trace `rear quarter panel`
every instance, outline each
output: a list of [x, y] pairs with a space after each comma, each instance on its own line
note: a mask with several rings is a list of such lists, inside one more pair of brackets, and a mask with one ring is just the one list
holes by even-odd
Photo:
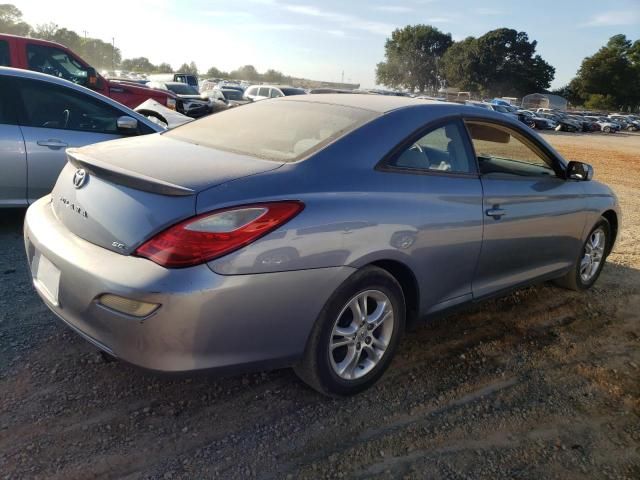
[[228, 183], [200, 193], [197, 203], [198, 214], [226, 206], [270, 200], [294, 199], [305, 202], [305, 210], [287, 224], [247, 247], [210, 263], [210, 267], [216, 272], [225, 275], [258, 273], [319, 268], [345, 265], [357, 267], [380, 260], [396, 260], [412, 270], [424, 292], [422, 300], [426, 306], [470, 293], [470, 283], [480, 247], [482, 232], [482, 199], [480, 182], [477, 177], [455, 178], [451, 176], [401, 174], [374, 170], [378, 161], [418, 126], [441, 116], [441, 112], [431, 108], [431, 112], [420, 109], [393, 112], [373, 121], [306, 160], [286, 165], [278, 170]]

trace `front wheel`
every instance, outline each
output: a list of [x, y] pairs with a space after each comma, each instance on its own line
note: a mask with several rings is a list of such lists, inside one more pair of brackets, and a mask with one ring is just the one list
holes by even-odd
[[391, 362], [405, 325], [405, 306], [403, 292], [396, 279], [383, 269], [371, 266], [354, 273], [336, 290], [320, 313], [309, 339], [302, 361], [293, 368], [296, 374], [311, 387], [326, 395], [351, 395], [364, 390], [374, 384], [382, 375]]
[[583, 245], [580, 257], [569, 272], [563, 277], [554, 282], [560, 286], [576, 291], [588, 289], [595, 283], [601, 272], [610, 249], [610, 227], [609, 223], [605, 218], [601, 218], [597, 224], [592, 229]]
[[611, 131], [611, 127], [607, 126], [606, 125], [603, 129], [603, 132], [608, 133], [612, 132]]

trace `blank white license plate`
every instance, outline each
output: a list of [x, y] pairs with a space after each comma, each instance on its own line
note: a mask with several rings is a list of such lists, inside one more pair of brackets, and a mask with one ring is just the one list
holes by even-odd
[[60, 270], [49, 260], [38, 252], [36, 251], [35, 255], [34, 255], [32, 267], [34, 280], [38, 289], [56, 306], [58, 306], [58, 300], [60, 277]]

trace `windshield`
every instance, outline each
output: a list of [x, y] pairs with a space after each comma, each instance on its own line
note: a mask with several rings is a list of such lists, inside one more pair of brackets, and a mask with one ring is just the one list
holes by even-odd
[[227, 110], [184, 125], [164, 134], [190, 143], [276, 161], [293, 161], [299, 159], [371, 119], [377, 114], [367, 110], [336, 105], [294, 101], [281, 101], [259, 102]]
[[167, 88], [174, 93], [180, 95], [200, 95], [197, 89], [189, 85], [180, 83], [175, 83], [173, 84], [166, 84]]

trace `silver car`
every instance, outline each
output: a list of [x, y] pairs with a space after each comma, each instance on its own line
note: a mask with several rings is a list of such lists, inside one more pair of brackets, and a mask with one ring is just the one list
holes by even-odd
[[160, 134], [114, 141], [68, 151], [68, 160], [51, 195], [36, 202], [27, 212], [24, 231], [26, 249], [35, 287], [48, 307], [92, 344], [114, 356], [147, 369], [175, 372], [196, 370], [292, 367], [306, 383], [326, 394], [347, 396], [373, 384], [389, 365], [407, 321], [552, 278], [565, 287], [583, 291], [594, 284], [615, 241], [620, 224], [620, 210], [613, 191], [593, 179], [590, 165], [566, 161], [534, 131], [502, 114], [472, 107], [387, 96], [343, 94], [287, 97], [231, 109]]
[[0, 188], [0, 207], [25, 206], [50, 192], [60, 172], [66, 163], [66, 147], [77, 147], [118, 138], [160, 132], [163, 128], [130, 109], [106, 97], [68, 81], [40, 73], [17, 69], [0, 67]]

